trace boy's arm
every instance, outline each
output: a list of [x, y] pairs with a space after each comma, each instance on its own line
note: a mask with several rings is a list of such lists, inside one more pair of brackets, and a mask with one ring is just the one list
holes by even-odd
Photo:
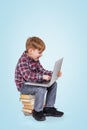
[[39, 61], [39, 64], [38, 64], [40, 72], [44, 74], [42, 75], [47, 75], [52, 76], [52, 73], [54, 72], [50, 71], [49, 71], [43, 68], [43, 67], [40, 63]]
[[28, 65], [28, 61], [26, 59], [22, 61], [21, 61], [19, 65], [19, 70], [21, 74], [25, 81], [30, 82], [41, 82], [43, 79], [43, 74], [39, 73], [40, 72], [37, 73], [30, 70]]

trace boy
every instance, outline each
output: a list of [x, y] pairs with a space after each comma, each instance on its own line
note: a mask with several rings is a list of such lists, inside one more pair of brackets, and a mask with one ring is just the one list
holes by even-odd
[[[43, 121], [47, 118], [45, 117], [48, 116], [61, 117], [64, 113], [60, 111], [57, 110], [54, 106], [56, 98], [57, 84], [56, 82], [51, 86], [49, 88], [37, 86], [25, 85], [24, 83], [29, 81], [30, 82], [37, 82], [50, 81], [52, 73], [53, 72], [44, 69], [40, 63], [39, 59], [42, 55], [42, 54], [45, 49], [45, 45], [43, 41], [38, 37], [31, 37], [27, 39], [26, 44], [26, 50], [22, 55], [19, 60], [16, 67], [15, 74], [15, 82], [17, 86], [18, 91], [23, 94], [30, 94], [35, 95], [35, 100], [34, 109], [32, 114], [35, 119], [39, 121]], [[46, 93], [46, 99], [45, 106], [43, 109], [44, 97]], [[58, 74], [59, 78], [61, 76], [61, 72], [59, 72]]]

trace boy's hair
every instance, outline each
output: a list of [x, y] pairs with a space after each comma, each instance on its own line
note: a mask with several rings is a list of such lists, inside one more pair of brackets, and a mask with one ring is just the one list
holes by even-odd
[[28, 49], [32, 48], [33, 49], [37, 49], [42, 52], [43, 51], [45, 50], [45, 43], [42, 41], [44, 40], [42, 40], [38, 37], [29, 37], [26, 42], [26, 51], [28, 51]]

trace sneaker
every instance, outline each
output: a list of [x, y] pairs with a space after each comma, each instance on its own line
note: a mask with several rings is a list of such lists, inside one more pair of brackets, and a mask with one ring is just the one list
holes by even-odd
[[34, 110], [33, 111], [32, 116], [38, 121], [42, 121], [46, 120], [45, 116], [43, 112], [43, 111], [38, 112]]
[[63, 116], [64, 113], [60, 111], [59, 112], [56, 108], [52, 107], [45, 107], [43, 111], [45, 116], [50, 116], [59, 117]]

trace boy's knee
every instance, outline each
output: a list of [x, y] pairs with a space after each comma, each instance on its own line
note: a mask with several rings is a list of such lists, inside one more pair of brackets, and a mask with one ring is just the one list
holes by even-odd
[[54, 85], [57, 86], [57, 82], [54, 82]]
[[48, 88], [48, 90], [51, 89], [55, 89], [56, 91], [57, 87], [57, 82], [54, 82], [51, 87]]
[[38, 93], [45, 94], [46, 92], [46, 88], [44, 87], [39, 87], [37, 90]]
[[57, 82], [54, 82], [52, 86], [57, 87]]

